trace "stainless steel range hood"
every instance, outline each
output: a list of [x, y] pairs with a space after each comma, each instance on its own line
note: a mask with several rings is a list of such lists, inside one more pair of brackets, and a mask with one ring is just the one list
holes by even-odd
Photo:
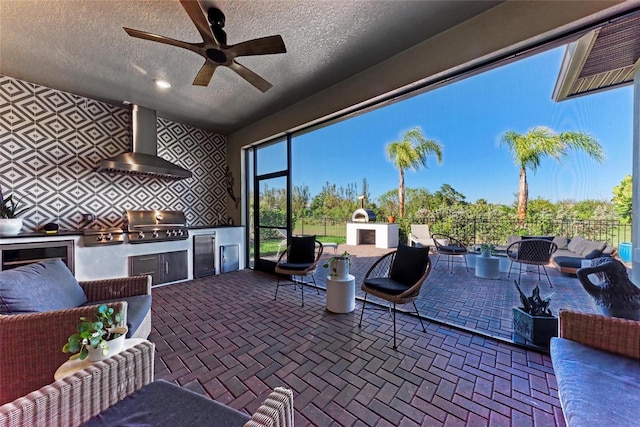
[[148, 175], [171, 179], [181, 179], [193, 177], [191, 172], [162, 158], [157, 156], [157, 138], [156, 111], [136, 105], [133, 105], [131, 114], [132, 144], [132, 151], [124, 153], [108, 159], [101, 160], [97, 170], [99, 172]]

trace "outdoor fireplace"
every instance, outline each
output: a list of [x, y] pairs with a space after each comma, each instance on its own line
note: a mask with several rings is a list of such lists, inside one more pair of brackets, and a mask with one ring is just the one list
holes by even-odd
[[376, 214], [371, 210], [364, 208], [364, 197], [360, 196], [360, 208], [354, 211], [352, 215], [351, 222], [347, 223], [347, 245], [375, 244], [376, 248], [392, 248], [397, 247], [399, 238], [398, 224], [382, 223], [376, 223]]

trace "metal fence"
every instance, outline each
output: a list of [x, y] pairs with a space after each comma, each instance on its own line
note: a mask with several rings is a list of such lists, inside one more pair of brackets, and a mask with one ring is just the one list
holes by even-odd
[[[531, 221], [520, 224], [517, 220], [509, 221], [492, 221], [484, 219], [452, 218], [433, 224], [429, 224], [432, 233], [438, 232], [451, 235], [470, 245], [482, 243], [504, 244], [509, 235], [555, 236], [564, 236], [571, 237], [580, 236], [592, 240], [604, 241], [616, 247], [621, 242], [631, 241], [631, 225], [612, 220], [545, 220]], [[314, 234], [320, 237], [337, 237], [346, 238], [346, 229], [347, 219], [339, 218], [300, 218], [296, 223], [294, 234]], [[409, 233], [409, 225], [401, 223], [401, 237]]]

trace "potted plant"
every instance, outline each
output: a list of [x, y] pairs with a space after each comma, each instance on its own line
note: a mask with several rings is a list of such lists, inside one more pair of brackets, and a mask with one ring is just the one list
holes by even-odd
[[527, 297], [522, 291], [517, 281], [514, 281], [520, 295], [522, 307], [513, 307], [513, 328], [515, 333], [536, 345], [548, 345], [551, 337], [557, 336], [558, 322], [557, 318], [548, 307], [553, 293], [544, 299], [541, 298], [538, 286], [533, 289], [532, 295]]
[[120, 326], [122, 319], [121, 313], [114, 313], [114, 309], [103, 304], [98, 307], [95, 315], [95, 319], [84, 317], [80, 318], [81, 322], [77, 327], [78, 332], [70, 336], [67, 343], [63, 346], [62, 351], [65, 353], [76, 353], [69, 359], [74, 359], [78, 358], [82, 360], [88, 357], [88, 361], [98, 361], [117, 353], [122, 350], [127, 330], [125, 326]]
[[332, 257], [323, 265], [325, 268], [329, 267], [329, 275], [331, 279], [347, 279], [349, 274], [349, 268], [351, 264], [351, 255], [345, 250], [341, 255]]
[[22, 227], [22, 219], [16, 217], [27, 209], [17, 210], [20, 202], [13, 199], [13, 195], [9, 195], [4, 199], [1, 188], [0, 189], [0, 235], [17, 235], [20, 231]]
[[388, 218], [388, 222], [390, 223], [394, 223], [395, 221], [395, 216], [393, 215], [389, 215]]
[[480, 246], [480, 256], [483, 257], [490, 257], [493, 253], [495, 246], [492, 244], [486, 243], [482, 243]]

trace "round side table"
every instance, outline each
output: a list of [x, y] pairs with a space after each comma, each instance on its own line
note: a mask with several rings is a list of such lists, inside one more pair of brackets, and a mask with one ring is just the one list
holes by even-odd
[[334, 313], [348, 313], [353, 311], [355, 307], [355, 278], [353, 275], [349, 274], [346, 279], [332, 279], [331, 277], [327, 277], [326, 284], [326, 297], [327, 301], [326, 306], [327, 310]]
[[[69, 360], [63, 363], [56, 371], [54, 375], [54, 379], [57, 380], [73, 374], [76, 372], [86, 368], [96, 362], [92, 362], [87, 359], [83, 360], [77, 359]], [[123, 349], [123, 351], [147, 340], [144, 339], [135, 338], [125, 339]]]
[[476, 256], [476, 269], [475, 274], [477, 277], [489, 279], [500, 279], [499, 271], [500, 261], [498, 257], [486, 257]]

